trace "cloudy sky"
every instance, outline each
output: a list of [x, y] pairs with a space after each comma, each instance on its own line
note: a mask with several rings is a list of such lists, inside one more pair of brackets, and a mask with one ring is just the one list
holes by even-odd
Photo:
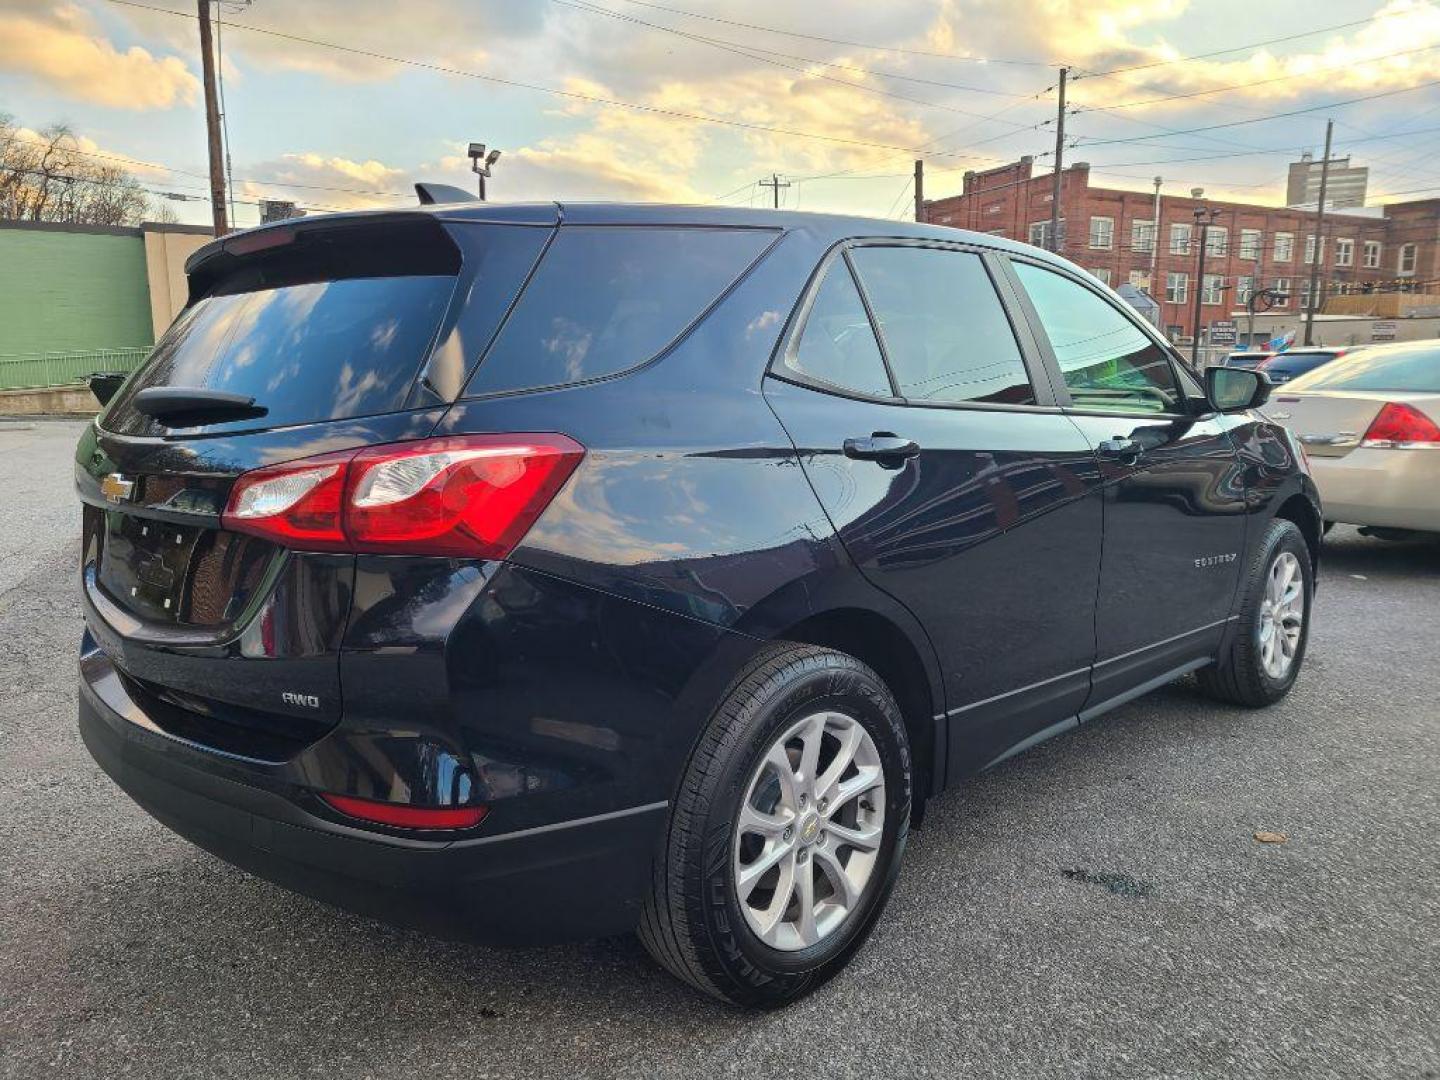
[[[924, 156], [931, 197], [958, 192], [963, 170], [987, 168], [1029, 152], [1046, 169], [1053, 149], [1056, 66], [1072, 66], [1069, 160], [1091, 161], [1095, 182], [1147, 190], [1155, 174], [1176, 194], [1200, 184], [1212, 195], [1281, 201], [1285, 163], [1302, 150], [1320, 151], [1326, 115], [1336, 118], [1336, 149], [1372, 166], [1371, 192], [1440, 195], [1440, 1], [1309, 0], [1308, 4], [1170, 0], [653, 0], [254, 0], [223, 5], [225, 91], [237, 199], [292, 198], [317, 209], [408, 202], [416, 178], [472, 186], [463, 147], [475, 139], [504, 151], [489, 190], [494, 199], [770, 200], [754, 181], [774, 171], [791, 180], [785, 205], [890, 216], [906, 213], [911, 161]], [[66, 120], [93, 153], [125, 158], [148, 188], [194, 196], [205, 192], [205, 151], [195, 6], [190, 0], [0, 0], [0, 108], [30, 130]], [[176, 202], [183, 220], [208, 221], [204, 202]], [[240, 224], [255, 221], [255, 206], [240, 206]]]

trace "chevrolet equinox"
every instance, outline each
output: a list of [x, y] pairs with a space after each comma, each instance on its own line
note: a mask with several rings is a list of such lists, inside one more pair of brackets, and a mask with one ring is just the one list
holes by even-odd
[[84, 505], [79, 725], [90, 754], [139, 805], [192, 842], [253, 873], [337, 905], [462, 939], [516, 943], [636, 931], [658, 963], [705, 992], [750, 1007], [775, 1007], [803, 995], [844, 966], [878, 922], [925, 801], [973, 774], [1189, 672], [1211, 697], [1256, 708], [1286, 695], [1304, 659], [1323, 514], [1297, 442], [1261, 415], [1269, 380], [1244, 369], [1192, 370], [1110, 290], [1063, 259], [1001, 238], [922, 224], [720, 208], [454, 203], [422, 184], [422, 206], [282, 222], [210, 242], [188, 260], [189, 302], [143, 366], [116, 389], [78, 443], [76, 481]]

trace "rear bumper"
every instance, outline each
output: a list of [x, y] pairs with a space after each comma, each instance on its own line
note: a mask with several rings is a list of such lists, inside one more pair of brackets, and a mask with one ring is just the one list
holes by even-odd
[[247, 771], [243, 763], [148, 728], [116, 695], [125, 693], [103, 652], [83, 655], [78, 722], [85, 745], [102, 769], [146, 811], [177, 833], [236, 866], [280, 885], [346, 909], [453, 939], [505, 944], [526, 944], [623, 933], [635, 927], [648, 887], [652, 856], [668, 811], [664, 802], [489, 837], [430, 841], [371, 833], [316, 816], [262, 770]]
[[1440, 499], [1435, 495], [1440, 486], [1440, 451], [1383, 449], [1359, 447], [1338, 458], [1310, 455], [1309, 464], [1313, 478], [1321, 494], [1326, 518], [1348, 524], [1431, 531], [1440, 531]]

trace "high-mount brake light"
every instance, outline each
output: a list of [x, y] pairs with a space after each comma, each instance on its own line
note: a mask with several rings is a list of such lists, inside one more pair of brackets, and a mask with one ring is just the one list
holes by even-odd
[[1440, 427], [1428, 416], [1412, 405], [1396, 402], [1387, 402], [1377, 415], [1362, 439], [1361, 446], [1368, 448], [1418, 449], [1440, 449]]
[[255, 470], [239, 476], [221, 520], [224, 528], [261, 536], [285, 546], [303, 549], [503, 559], [521, 539], [571, 475], [585, 453], [583, 446], [559, 434], [509, 434], [444, 437], [317, 456]]

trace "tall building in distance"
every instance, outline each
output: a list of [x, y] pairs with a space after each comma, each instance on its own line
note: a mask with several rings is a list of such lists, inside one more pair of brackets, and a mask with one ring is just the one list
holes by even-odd
[[[1367, 192], [1368, 168], [1363, 166], [1351, 166], [1349, 157], [1331, 159], [1326, 188], [1326, 211], [1364, 206]], [[1300, 161], [1291, 163], [1288, 168], [1286, 206], [1315, 208], [1318, 201], [1322, 174], [1322, 162], [1315, 160], [1310, 152], [1304, 152]]]

